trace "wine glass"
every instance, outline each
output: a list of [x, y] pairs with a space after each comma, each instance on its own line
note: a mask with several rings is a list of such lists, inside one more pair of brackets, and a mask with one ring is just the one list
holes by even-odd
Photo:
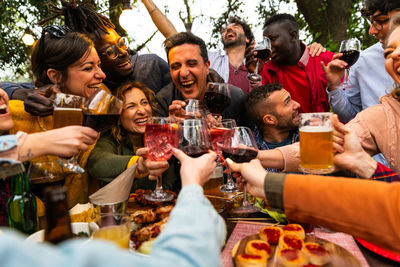
[[207, 89], [204, 95], [203, 102], [207, 109], [211, 112], [214, 117], [219, 117], [222, 112], [231, 104], [231, 94], [229, 86], [227, 83], [221, 83], [209, 82], [207, 86]]
[[[151, 160], [156, 161], [162, 161], [169, 160], [173, 153], [173, 148], [178, 147], [178, 125], [175, 119], [170, 117], [152, 117], [150, 122], [146, 124], [144, 139], [145, 146], [150, 149], [148, 156]], [[174, 195], [163, 190], [161, 177], [160, 175], [157, 179], [156, 189], [151, 193], [145, 195], [145, 198], [150, 201], [161, 202], [171, 201], [174, 197]]]
[[[83, 119], [82, 108], [86, 99], [83, 97], [75, 95], [61, 93], [57, 93], [53, 102], [54, 109], [53, 114], [53, 128], [59, 128], [71, 125], [82, 125]], [[85, 171], [78, 163], [77, 154], [68, 159], [62, 158], [57, 159], [58, 164], [68, 171], [75, 173], [84, 173]]]
[[249, 83], [255, 84], [259, 82], [261, 82], [262, 78], [258, 73], [259, 64], [259, 60], [263, 60], [264, 61], [268, 59], [271, 53], [271, 43], [269, 38], [265, 36], [264, 36], [262, 41], [256, 43], [254, 49], [257, 53], [258, 54], [254, 55], [256, 58], [256, 66], [254, 72], [255, 73], [250, 73], [247, 75], [247, 79], [251, 82]]
[[[245, 127], [236, 127], [232, 129], [232, 134], [226, 139], [223, 150], [223, 154], [225, 158], [229, 158], [238, 163], [248, 162], [257, 157], [258, 151], [257, 145], [254, 137], [252, 132], [249, 128]], [[244, 184], [243, 200], [241, 206], [237, 208], [232, 212], [237, 213], [252, 213], [260, 211], [260, 209], [253, 206], [251, 204], [248, 200], [246, 187]]]
[[95, 130], [102, 133], [110, 129], [114, 124], [118, 123], [119, 118], [122, 111], [123, 106], [123, 102], [119, 99], [103, 90], [99, 88], [86, 102], [83, 111], [83, 125], [90, 127]]
[[340, 47], [339, 52], [344, 54], [339, 58], [344, 61], [349, 65], [345, 68], [345, 73], [341, 88], [345, 89], [347, 86], [348, 82], [349, 70], [352, 65], [358, 60], [360, 53], [360, 46], [361, 48], [360, 41], [356, 38], [350, 38], [352, 39], [343, 40], [341, 43]]
[[188, 155], [192, 157], [198, 157], [208, 152], [211, 146], [209, 138], [209, 130], [206, 121], [202, 119], [187, 119], [184, 120], [180, 130], [179, 139], [179, 148]]
[[185, 109], [185, 119], [199, 119], [204, 117], [205, 116], [205, 112], [204, 108], [198, 99], [186, 99], [185, 101], [186, 105], [184, 109]]

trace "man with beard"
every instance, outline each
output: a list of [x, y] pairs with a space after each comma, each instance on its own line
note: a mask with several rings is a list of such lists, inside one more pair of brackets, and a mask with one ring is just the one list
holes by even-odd
[[253, 33], [247, 23], [235, 17], [231, 17], [228, 21], [228, 24], [222, 33], [221, 39], [224, 46], [224, 51], [208, 51], [208, 55], [210, 60], [210, 68], [215, 69], [223, 78], [228, 83], [234, 85], [242, 89], [244, 93], [248, 94], [251, 88], [251, 84], [247, 78], [248, 71], [244, 63], [246, 49], [254, 39]]
[[[254, 121], [255, 125], [253, 131], [259, 150], [267, 150], [291, 144], [299, 141], [298, 126], [299, 123], [298, 116], [300, 104], [292, 99], [290, 93], [283, 88], [281, 84], [267, 84], [253, 89], [249, 94], [246, 103], [246, 108], [250, 119]], [[268, 171], [273, 172], [277, 172], [277, 169], [267, 168]]]
[[[203, 100], [204, 94], [207, 88], [207, 82], [209, 81], [210, 63], [205, 42], [200, 38], [189, 32], [180, 32], [168, 38], [164, 42], [165, 50], [167, 55], [171, 76], [173, 82], [166, 86], [156, 95], [156, 99], [159, 105], [159, 114], [162, 116], [179, 113], [185, 105], [184, 99], [194, 99]], [[223, 118], [228, 118], [235, 119], [239, 125], [246, 122], [244, 102], [246, 97], [242, 90], [236, 87], [231, 87], [231, 103], [221, 114]]]
[[[271, 59], [263, 65], [260, 75], [262, 76], [262, 84], [275, 83], [281, 84], [291, 95], [293, 99], [301, 104], [300, 112], [328, 112], [330, 108], [326, 91], [327, 81], [323, 71], [320, 65], [322, 60], [325, 64], [331, 61], [334, 54], [329, 51], [322, 52], [320, 55], [312, 57], [310, 53], [310, 49], [299, 40], [299, 27], [297, 21], [292, 15], [286, 14], [279, 14], [271, 17], [265, 24], [263, 35], [267, 37], [271, 40]], [[248, 55], [249, 60], [248, 65], [252, 60], [254, 63], [254, 56]], [[263, 61], [259, 60], [261, 65]]]

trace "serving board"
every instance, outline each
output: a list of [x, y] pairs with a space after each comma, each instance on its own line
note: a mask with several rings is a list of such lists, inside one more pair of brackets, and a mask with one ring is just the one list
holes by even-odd
[[[357, 267], [361, 265], [357, 258], [348, 251], [342, 247], [324, 239], [313, 236], [306, 235], [305, 242], [313, 242], [318, 243], [324, 247], [328, 251], [330, 255], [330, 262], [323, 266], [329, 267], [333, 267], [352, 266]], [[259, 240], [261, 239], [258, 234], [254, 234], [246, 237], [241, 240], [237, 242], [232, 250], [232, 260], [235, 265], [235, 257], [239, 254], [245, 253], [245, 248], [248, 241], [255, 240]], [[267, 264], [268, 267], [278, 267], [280, 266], [277, 261], [275, 256], [276, 254], [276, 246], [271, 246], [271, 256], [268, 261]]]

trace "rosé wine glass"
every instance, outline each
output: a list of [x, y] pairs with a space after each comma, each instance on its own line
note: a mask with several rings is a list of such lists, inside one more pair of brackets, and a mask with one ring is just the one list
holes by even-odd
[[[173, 148], [176, 148], [178, 145], [178, 125], [174, 118], [166, 117], [152, 117], [151, 121], [148, 124], [147, 122], [144, 136], [144, 140], [145, 146], [149, 148], [148, 158], [154, 161], [165, 161], [170, 159], [173, 154]], [[174, 197], [171, 193], [164, 191], [162, 187], [162, 180], [160, 175], [157, 179], [156, 189], [151, 193], [145, 195], [145, 198], [150, 201], [161, 202], [171, 201]]]

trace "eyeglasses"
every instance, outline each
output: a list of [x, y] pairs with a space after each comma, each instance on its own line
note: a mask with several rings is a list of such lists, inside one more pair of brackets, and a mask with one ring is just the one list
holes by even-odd
[[57, 38], [62, 38], [68, 33], [73, 31], [67, 26], [61, 25], [48, 25], [50, 26], [45, 26], [42, 31], [42, 36], [43, 36], [47, 33], [48, 33]]
[[376, 29], [377, 30], [379, 31], [383, 29], [383, 25], [386, 23], [391, 19], [389, 18], [382, 20], [377, 20], [371, 19], [373, 20], [367, 19], [368, 24], [370, 25], [372, 24]]
[[128, 42], [127, 38], [123, 37], [118, 40], [117, 44], [113, 45], [109, 47], [104, 51], [103, 50], [102, 54], [107, 56], [112, 59], [116, 59], [119, 55], [119, 49], [126, 51], [128, 48], [127, 44]]

